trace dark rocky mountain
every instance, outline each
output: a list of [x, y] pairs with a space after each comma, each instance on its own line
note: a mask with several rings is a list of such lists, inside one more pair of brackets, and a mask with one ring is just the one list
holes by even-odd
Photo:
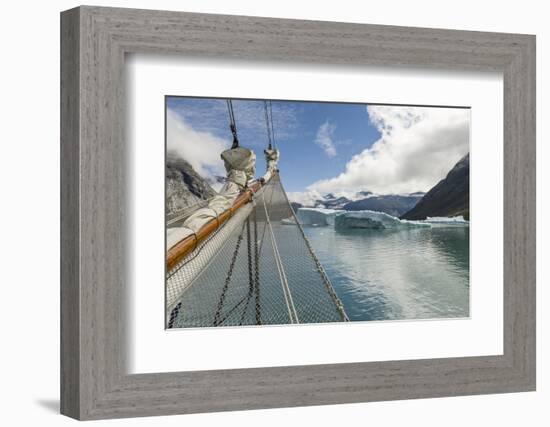
[[188, 162], [180, 158], [175, 157], [168, 154], [166, 165], [166, 209], [168, 215], [180, 211], [185, 208], [210, 198], [216, 194], [216, 193], [207, 180], [201, 177]]
[[343, 206], [343, 209], [351, 211], [368, 210], [383, 212], [393, 216], [398, 217], [412, 209], [422, 198], [423, 193], [415, 193], [408, 195], [391, 195], [373, 196], [348, 203]]
[[428, 217], [434, 217], [438, 216], [449, 217], [461, 215], [468, 220], [469, 218], [469, 154], [467, 154], [453, 167], [446, 177], [437, 183], [418, 203], [414, 208], [404, 214], [401, 218], [412, 220], [423, 220]]

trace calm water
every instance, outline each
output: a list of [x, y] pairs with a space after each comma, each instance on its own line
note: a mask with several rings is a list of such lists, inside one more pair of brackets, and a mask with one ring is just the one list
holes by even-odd
[[469, 227], [422, 228], [399, 230], [355, 230], [337, 231], [332, 227], [304, 227], [305, 231], [327, 273], [351, 320], [419, 319], [465, 317], [469, 316]]

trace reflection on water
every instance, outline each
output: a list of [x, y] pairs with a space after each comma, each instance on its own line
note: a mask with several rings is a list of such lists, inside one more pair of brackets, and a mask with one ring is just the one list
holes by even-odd
[[336, 231], [331, 227], [304, 227], [305, 232], [327, 273], [351, 320], [423, 319], [432, 318], [452, 318], [469, 316], [469, 227], [416, 228], [400, 230], [373, 230], [359, 229]]

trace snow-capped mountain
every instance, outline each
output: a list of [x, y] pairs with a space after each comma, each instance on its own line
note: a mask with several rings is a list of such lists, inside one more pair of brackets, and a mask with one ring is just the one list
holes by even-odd
[[383, 212], [398, 217], [413, 208], [424, 195], [424, 193], [419, 192], [403, 195], [389, 194], [391, 195], [376, 195], [369, 191], [359, 191], [351, 197], [337, 196], [331, 193], [323, 196], [315, 201], [310, 207], [332, 209], [341, 209], [350, 211], [369, 210]]
[[330, 193], [315, 201], [314, 207], [320, 208], [335, 209], [342, 209], [344, 205], [352, 201], [346, 197], [342, 196], [338, 197], [331, 193]]

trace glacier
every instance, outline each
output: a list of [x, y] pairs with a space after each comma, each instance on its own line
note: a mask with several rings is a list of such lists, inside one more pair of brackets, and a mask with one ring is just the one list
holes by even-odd
[[334, 225], [336, 229], [389, 229], [404, 228], [427, 227], [431, 227], [431, 225], [420, 221], [414, 221], [402, 220], [386, 213], [376, 211], [365, 210], [361, 211], [347, 211], [335, 217], [335, 223]]
[[427, 217], [424, 222], [439, 226], [465, 226], [469, 225], [469, 221], [465, 220], [461, 214], [460, 216], [450, 217]]
[[299, 221], [302, 225], [309, 226], [321, 226], [334, 225], [334, 216], [345, 211], [339, 210], [320, 208], [299, 208], [296, 214]]
[[448, 218], [442, 217], [432, 217], [422, 221], [413, 221], [398, 218], [383, 212], [367, 210], [355, 211], [338, 210], [319, 208], [299, 208], [296, 214], [299, 221], [303, 226], [332, 226], [337, 229], [395, 229], [416, 228], [421, 227], [428, 228], [436, 226], [468, 226], [470, 223], [460, 216]]

